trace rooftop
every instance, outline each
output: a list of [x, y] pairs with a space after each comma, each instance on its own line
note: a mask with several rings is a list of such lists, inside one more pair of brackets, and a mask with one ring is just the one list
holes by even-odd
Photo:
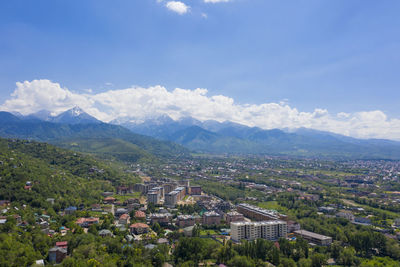
[[286, 222], [279, 220], [272, 220], [274, 221], [269, 221], [251, 222], [231, 222], [231, 225], [236, 225], [240, 226], [245, 225], [252, 225], [257, 226], [268, 225], [285, 224], [286, 224]]
[[331, 239], [331, 237], [326, 236], [319, 234], [311, 232], [304, 230], [298, 230], [293, 232], [300, 235], [303, 235], [311, 237], [316, 239], [323, 240]]
[[148, 228], [150, 227], [146, 224], [142, 223], [136, 223], [131, 225], [130, 224], [130, 228]]

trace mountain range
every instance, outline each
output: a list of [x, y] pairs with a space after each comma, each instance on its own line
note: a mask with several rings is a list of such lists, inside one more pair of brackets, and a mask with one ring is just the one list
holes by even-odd
[[107, 154], [117, 158], [128, 159], [135, 161], [141, 158], [149, 158], [153, 155], [161, 157], [165, 156], [188, 155], [188, 149], [201, 153], [232, 154], [248, 154], [290, 156], [317, 157], [352, 159], [400, 159], [400, 142], [376, 139], [358, 139], [337, 134], [310, 129], [302, 128], [291, 130], [273, 129], [267, 130], [256, 127], [251, 127], [227, 121], [221, 122], [212, 120], [200, 121], [190, 117], [174, 120], [168, 116], [164, 115], [139, 122], [134, 118], [120, 118], [108, 124], [102, 122], [91, 116], [78, 107], [76, 107], [53, 117], [49, 111], [42, 111], [25, 116], [0, 111], [0, 137], [14, 137], [51, 142], [60, 146], [84, 152]]
[[99, 156], [131, 162], [135, 162], [139, 160], [154, 160], [158, 158], [188, 155], [189, 151], [183, 147], [170, 141], [162, 141], [151, 137], [133, 133], [133, 132], [121, 126], [104, 123], [92, 117], [78, 108], [73, 108], [53, 117], [40, 118], [37, 114], [32, 114], [27, 116], [17, 115], [7, 112], [0, 112], [0, 137], [34, 140], [51, 143], [66, 148], [88, 153], [95, 154]]
[[303, 156], [337, 158], [388, 159], [400, 159], [400, 142], [377, 139], [358, 139], [333, 133], [304, 128], [290, 130], [275, 129], [267, 130], [256, 127], [250, 127], [229, 121], [221, 122], [210, 120], [202, 122], [193, 118], [183, 118], [177, 121], [165, 115], [138, 123], [132, 120], [119, 121], [119, 124], [137, 133], [175, 142], [195, 151], [207, 153], [250, 154]]

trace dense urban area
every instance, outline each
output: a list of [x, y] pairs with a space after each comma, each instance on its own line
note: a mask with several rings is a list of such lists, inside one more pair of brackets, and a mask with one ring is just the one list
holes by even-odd
[[400, 254], [400, 184], [400, 162], [372, 160], [340, 161], [284, 157], [195, 155], [191, 157], [172, 158], [162, 161], [147, 161], [132, 163], [102, 160], [42, 143], [2, 139], [0, 143], [1, 150], [0, 197], [0, 266], [39, 266], [43, 265], [80, 266], [287, 266], [399, 266]]

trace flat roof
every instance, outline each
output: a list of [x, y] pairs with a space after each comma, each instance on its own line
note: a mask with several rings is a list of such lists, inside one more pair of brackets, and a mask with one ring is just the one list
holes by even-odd
[[262, 225], [271, 225], [282, 224], [286, 224], [286, 222], [279, 220], [275, 220], [271, 221], [267, 221], [253, 222], [242, 222], [244, 221], [238, 222], [231, 222], [231, 225], [253, 225], [257, 226]]
[[241, 207], [258, 213], [264, 215], [272, 217], [278, 218], [280, 214], [276, 211], [271, 210], [267, 210], [262, 208], [245, 203], [240, 203], [242, 204], [237, 205], [237, 207]]
[[323, 240], [332, 239], [332, 237], [326, 236], [312, 232], [304, 230], [297, 230], [293, 232], [295, 233], [303, 236], [308, 236], [316, 239]]

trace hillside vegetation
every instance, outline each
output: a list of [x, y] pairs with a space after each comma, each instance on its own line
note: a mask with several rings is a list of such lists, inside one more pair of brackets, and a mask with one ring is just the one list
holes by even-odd
[[[58, 210], [73, 205], [97, 203], [101, 196], [101, 192], [113, 190], [114, 186], [133, 184], [139, 181], [138, 177], [130, 173], [126, 173], [121, 169], [117, 169], [106, 163], [88, 156], [58, 148], [52, 145], [30, 141], [0, 139], [0, 199], [12, 201], [16, 201], [38, 207], [47, 207], [46, 198], [55, 198], [54, 210]], [[32, 184], [31, 188], [24, 187], [30, 182]]]
[[67, 124], [42, 121], [35, 119], [21, 119], [7, 112], [0, 112], [0, 136], [6, 138], [13, 138], [33, 140], [47, 142], [62, 146], [66, 148], [88, 153], [134, 162], [140, 160], [153, 160], [156, 158], [164, 158], [184, 156], [189, 154], [189, 151], [182, 146], [169, 141], [160, 141], [154, 138], [134, 133], [124, 127], [103, 123], [81, 124]]

